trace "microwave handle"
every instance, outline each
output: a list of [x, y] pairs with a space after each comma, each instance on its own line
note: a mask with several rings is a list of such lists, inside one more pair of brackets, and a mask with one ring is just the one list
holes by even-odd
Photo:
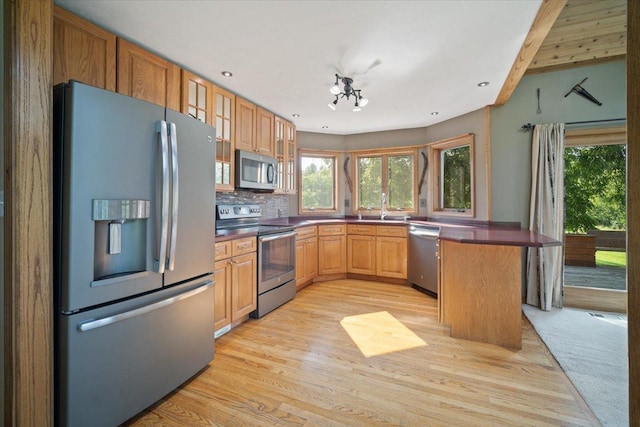
[[267, 167], [267, 183], [275, 183], [274, 176], [275, 178], [275, 169], [273, 164], [269, 163]]

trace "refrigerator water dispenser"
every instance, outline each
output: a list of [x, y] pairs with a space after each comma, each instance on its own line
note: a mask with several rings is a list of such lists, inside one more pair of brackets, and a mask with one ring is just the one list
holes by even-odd
[[95, 226], [94, 249], [94, 281], [91, 286], [99, 286], [101, 281], [112, 278], [141, 272], [146, 270], [147, 236], [147, 221], [150, 216], [150, 200], [100, 200], [94, 199], [92, 216]]

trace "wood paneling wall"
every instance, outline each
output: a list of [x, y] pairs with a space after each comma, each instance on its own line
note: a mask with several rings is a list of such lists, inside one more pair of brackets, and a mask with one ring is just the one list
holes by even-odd
[[640, 283], [640, 132], [640, 67], [640, 1], [632, 0], [628, 2], [627, 29], [627, 136], [628, 140], [627, 151], [627, 181], [628, 185], [627, 196], [627, 208], [628, 304], [629, 385], [630, 421], [630, 426], [640, 426], [640, 291], [638, 287]]
[[51, 175], [52, 55], [52, 0], [4, 0], [5, 79], [5, 212], [5, 374], [5, 426], [52, 426], [52, 356], [53, 350], [52, 315], [52, 284]]

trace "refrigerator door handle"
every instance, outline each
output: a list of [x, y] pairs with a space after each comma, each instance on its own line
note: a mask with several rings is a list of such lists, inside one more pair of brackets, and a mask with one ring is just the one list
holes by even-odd
[[144, 306], [139, 308], [114, 315], [102, 318], [79, 323], [77, 326], [78, 331], [85, 332], [95, 329], [113, 324], [120, 321], [126, 320], [143, 315], [150, 312], [191, 297], [207, 290], [214, 285], [215, 281], [207, 280], [202, 286], [182, 294]]
[[163, 120], [158, 122], [157, 126], [159, 138], [162, 160], [161, 168], [162, 172], [161, 205], [160, 237], [158, 241], [159, 249], [156, 271], [161, 274], [165, 272], [167, 243], [169, 207], [169, 154], [167, 132], [167, 122]]
[[168, 270], [173, 271], [175, 266], [177, 231], [178, 221], [179, 199], [178, 159], [177, 136], [175, 123], [170, 123], [169, 128], [171, 151], [172, 177], [172, 201], [171, 224], [169, 251]]

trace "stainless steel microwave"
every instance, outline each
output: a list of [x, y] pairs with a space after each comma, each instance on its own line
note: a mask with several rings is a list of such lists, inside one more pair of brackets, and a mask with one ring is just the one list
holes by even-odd
[[241, 150], [236, 150], [235, 155], [235, 187], [241, 189], [250, 189], [272, 191], [277, 188], [277, 173], [276, 175], [277, 162], [275, 158]]

